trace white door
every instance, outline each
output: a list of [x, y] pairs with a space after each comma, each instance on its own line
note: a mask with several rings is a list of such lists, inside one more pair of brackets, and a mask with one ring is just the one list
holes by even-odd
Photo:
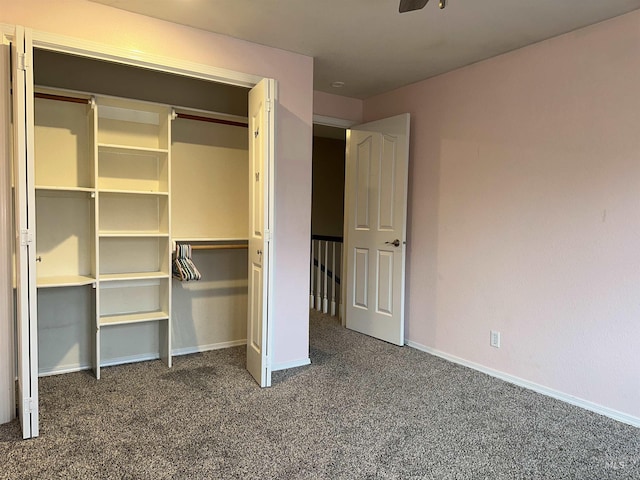
[[36, 437], [39, 433], [38, 422], [38, 375], [37, 326], [37, 312], [35, 266], [35, 202], [34, 173], [33, 72], [31, 63], [32, 53], [31, 31], [22, 27], [16, 27], [16, 33], [12, 47], [13, 80], [14, 180], [15, 187], [16, 277], [17, 298], [16, 302], [19, 414], [24, 438]]
[[264, 79], [249, 92], [249, 156], [250, 160], [249, 177], [250, 184], [248, 262], [249, 266], [248, 284], [247, 369], [262, 388], [271, 386], [270, 303], [269, 305], [272, 273], [270, 268], [273, 253], [272, 234], [273, 217], [274, 155], [274, 108], [275, 80]]
[[346, 327], [397, 345], [404, 345], [404, 308], [407, 198], [409, 135], [409, 113], [357, 126], [347, 132], [345, 223], [346, 277], [345, 314]]

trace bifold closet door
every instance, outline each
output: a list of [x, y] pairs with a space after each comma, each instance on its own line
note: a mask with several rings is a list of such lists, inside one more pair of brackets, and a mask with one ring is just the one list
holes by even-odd
[[271, 331], [269, 310], [271, 283], [270, 266], [272, 258], [271, 237], [273, 220], [274, 142], [274, 129], [275, 119], [274, 112], [275, 80], [263, 79], [249, 93], [249, 220], [248, 285], [247, 369], [262, 388], [271, 386]]
[[38, 418], [38, 366], [36, 282], [35, 208], [34, 117], [32, 53], [31, 30], [17, 26], [13, 44], [12, 42], [14, 141], [15, 228], [16, 236], [15, 252], [16, 264], [16, 294], [18, 385], [18, 406], [23, 438], [37, 437], [39, 433]]
[[[13, 218], [13, 210], [12, 167], [9, 158], [10, 135], [14, 135], [8, 127], [11, 123], [11, 102], [9, 89], [3, 89], [0, 99], [0, 129], [0, 299], [0, 365], [0, 424], [10, 422], [16, 415], [15, 385], [13, 307], [13, 258], [12, 254]], [[12, 76], [11, 69], [11, 49], [9, 44], [0, 44], [0, 84], [9, 85]]]

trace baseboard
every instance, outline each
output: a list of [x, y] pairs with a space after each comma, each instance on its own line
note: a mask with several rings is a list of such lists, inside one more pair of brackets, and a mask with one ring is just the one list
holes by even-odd
[[605, 416], [624, 423], [640, 428], [640, 418], [570, 395], [523, 379], [449, 354], [434, 349], [409, 340], [405, 340], [405, 344], [413, 348], [449, 361], [475, 370], [505, 381], [553, 398], [585, 409]]
[[[72, 365], [55, 366], [57, 367], [43, 369], [38, 372], [38, 377], [43, 377], [69, 373], [94, 369], [93, 365], [89, 364], [70, 364]], [[101, 364], [101, 368], [130, 363], [154, 360], [160, 358], [158, 354], [147, 353], [147, 354], [119, 357], [105, 361]]]
[[121, 357], [117, 357], [106, 361], [101, 363], [101, 368], [131, 363], [135, 363], [139, 362], [155, 360], [159, 359], [160, 357], [158, 353], [148, 353], [144, 354], [136, 355]]
[[38, 377], [44, 377], [62, 374], [72, 373], [74, 372], [93, 369], [91, 365], [80, 365], [74, 364], [76, 365], [68, 365], [46, 369], [40, 370], [38, 373]]
[[[216, 344], [201, 345], [172, 350], [172, 356], [178, 356], [238, 346], [242, 345], [246, 345], [246, 339], [233, 341], [216, 343]], [[55, 375], [64, 374], [93, 369], [93, 365], [87, 364], [72, 364], [39, 370], [38, 377], [43, 377]], [[154, 360], [160, 358], [158, 354], [148, 353], [147, 354], [119, 357], [106, 361], [101, 364], [101, 368], [130, 363]]]
[[294, 361], [275, 364], [272, 367], [272, 371], [276, 371], [304, 366], [311, 364], [311, 360], [307, 356], [307, 358]]
[[236, 340], [205, 345], [199, 345], [192, 347], [188, 347], [177, 349], [172, 349], [172, 356], [178, 356], [215, 350], [245, 345], [247, 342], [245, 338], [240, 340]]

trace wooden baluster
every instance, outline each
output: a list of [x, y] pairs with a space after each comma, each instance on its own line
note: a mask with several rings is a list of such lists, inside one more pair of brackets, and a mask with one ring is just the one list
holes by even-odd
[[342, 321], [344, 317], [343, 296], [344, 289], [343, 288], [344, 276], [343, 272], [345, 271], [344, 266], [344, 260], [343, 255], [344, 243], [341, 243], [340, 246], [340, 256], [339, 254], [341, 268], [340, 272], [341, 276], [341, 285], [339, 303], [339, 310], [338, 312], [340, 321], [341, 319]]
[[337, 243], [332, 241], [332, 287], [331, 302], [331, 306], [330, 315], [335, 317], [336, 313], [336, 251]]
[[324, 277], [323, 294], [323, 306], [322, 310], [324, 314], [328, 313], [328, 300], [327, 296], [328, 290], [328, 252], [329, 242], [325, 240], [324, 261], [324, 265], [325, 273]]
[[321, 245], [322, 241], [318, 240], [318, 251], [317, 271], [316, 294], [316, 310], [321, 312], [322, 306], [322, 302], [321, 291], [322, 283], [321, 260]]
[[311, 253], [310, 258], [311, 256], [310, 263], [310, 289], [309, 306], [310, 310], [314, 308], [314, 240], [311, 240], [311, 246], [310, 244]]

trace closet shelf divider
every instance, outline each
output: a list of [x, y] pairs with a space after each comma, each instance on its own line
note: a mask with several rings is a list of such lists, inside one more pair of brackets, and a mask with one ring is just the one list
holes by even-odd
[[36, 191], [44, 191], [67, 192], [80, 192], [93, 193], [97, 190], [92, 187], [87, 187], [65, 186], [41, 185], [36, 185], [35, 187]]
[[112, 144], [98, 143], [98, 148], [99, 152], [112, 153], [119, 154], [117, 153], [126, 154], [134, 154], [150, 156], [150, 155], [155, 156], [159, 154], [166, 154], [170, 151], [166, 148], [142, 147], [136, 146], [122, 145]]
[[124, 273], [102, 274], [99, 275], [99, 280], [102, 282], [129, 281], [139, 280], [154, 279], [162, 279], [170, 277], [169, 273], [161, 271], [156, 271], [152, 272], [136, 272]]
[[161, 191], [141, 190], [119, 189], [111, 189], [99, 188], [98, 191], [100, 193], [114, 194], [137, 195], [145, 195], [166, 196], [170, 195], [168, 191]]
[[44, 288], [67, 287], [90, 285], [96, 281], [94, 277], [82, 275], [62, 275], [58, 276], [36, 277], [36, 284], [37, 288]]
[[99, 321], [99, 326], [107, 326], [129, 324], [147, 322], [162, 320], [167, 320], [169, 317], [169, 313], [162, 311], [153, 311], [151, 312], [145, 312], [125, 314], [109, 315], [100, 316]]
[[177, 243], [189, 243], [193, 245], [202, 244], [233, 243], [248, 243], [248, 237], [211, 237], [207, 238], [179, 237], [173, 236], [172, 240], [173, 240]]
[[168, 238], [169, 234], [165, 232], [147, 232], [125, 231], [100, 231], [98, 235], [102, 238]]

